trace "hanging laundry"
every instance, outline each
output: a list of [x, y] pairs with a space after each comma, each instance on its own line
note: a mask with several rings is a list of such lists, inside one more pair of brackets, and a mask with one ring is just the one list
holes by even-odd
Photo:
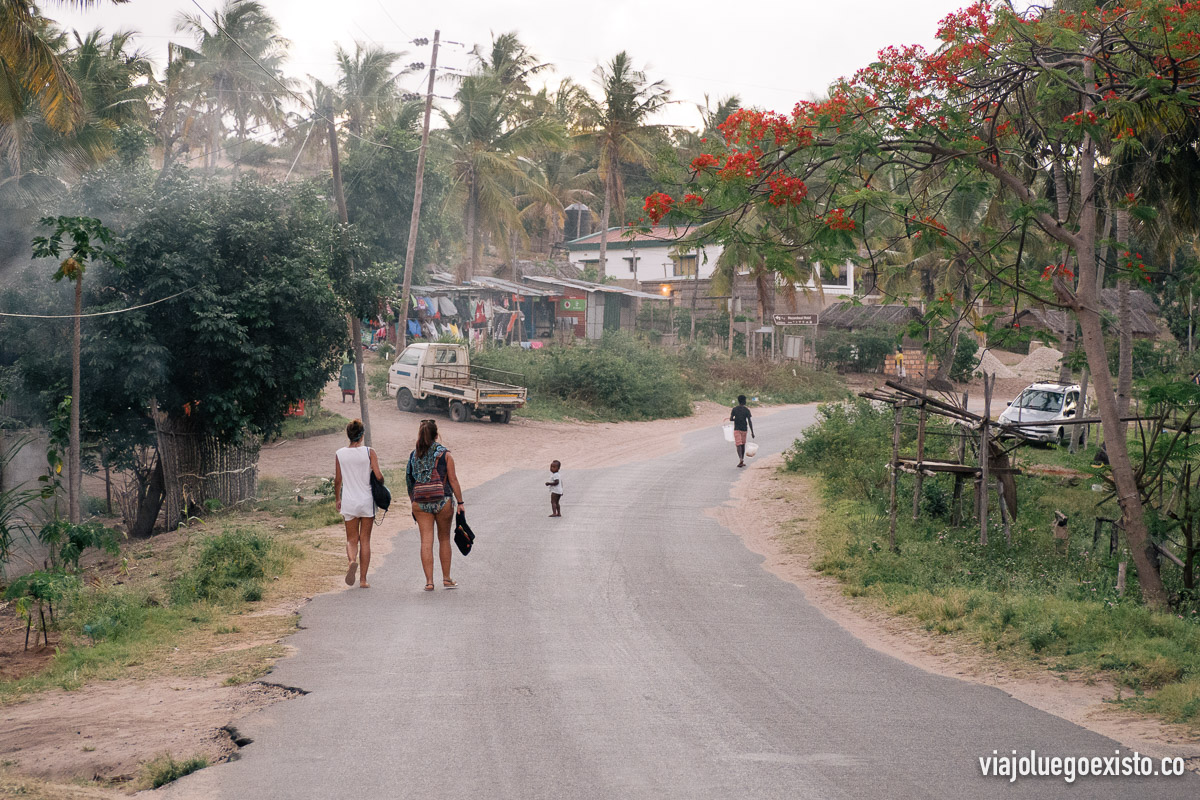
[[485, 324], [487, 319], [485, 313], [485, 304], [481, 301], [476, 303], [474, 321], [477, 324]]
[[409, 335], [413, 337], [422, 337], [422, 330], [420, 321], [416, 320], [408, 320], [407, 324]]
[[439, 307], [440, 311], [443, 316], [458, 316], [458, 311], [453, 301], [448, 297], [443, 296], [439, 300]]
[[463, 338], [460, 331], [459, 327], [455, 323], [450, 323], [449, 328], [452, 335], [456, 338]]

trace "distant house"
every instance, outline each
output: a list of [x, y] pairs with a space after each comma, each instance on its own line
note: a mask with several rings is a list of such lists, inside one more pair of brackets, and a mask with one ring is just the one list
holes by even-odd
[[[690, 291], [686, 284], [698, 280], [704, 283], [711, 279], [724, 247], [717, 243], [698, 244], [688, 239], [689, 231], [659, 225], [646, 232], [636, 232], [628, 228], [609, 228], [606, 261], [606, 276], [636, 288], [647, 283], [666, 285], [675, 296], [680, 296], [680, 289]], [[855, 266], [848, 260], [844, 266], [832, 269], [817, 265], [821, 284], [819, 294], [826, 297], [847, 296], [855, 293]], [[567, 241], [566, 246], [571, 264], [581, 270], [598, 271], [600, 232]], [[796, 285], [805, 294], [817, 293], [817, 279], [811, 279], [805, 284]], [[739, 272], [743, 277], [747, 274], [744, 266]], [[678, 289], [670, 284], [685, 284]], [[706, 285], [703, 293], [709, 293]]]
[[[698, 246], [688, 242], [687, 232], [659, 225], [648, 232], [635, 232], [629, 228], [610, 228], [607, 235], [606, 275], [620, 281], [665, 282], [693, 279], [698, 276], [702, 279], [711, 277], [723, 248], [715, 243]], [[570, 262], [580, 270], [598, 269], [601, 233], [597, 232], [566, 242]]]
[[[1069, 340], [1075, 336], [1075, 320], [1064, 310], [1042, 307], [1026, 309], [1017, 314], [1015, 322], [1023, 330], [1051, 333], [1057, 340]], [[1129, 297], [1132, 333], [1135, 338], [1153, 339], [1159, 336], [1158, 310], [1153, 298], [1143, 290], [1130, 290]], [[1119, 294], [1117, 288], [1106, 288], [1100, 292], [1100, 301], [1106, 315], [1114, 319], [1118, 318], [1120, 305]]]

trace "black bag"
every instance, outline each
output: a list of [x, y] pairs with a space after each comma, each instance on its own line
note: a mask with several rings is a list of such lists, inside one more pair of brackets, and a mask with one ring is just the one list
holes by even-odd
[[377, 507], [385, 512], [389, 509], [391, 502], [391, 495], [390, 491], [385, 485], [383, 481], [376, 478], [374, 470], [371, 470], [369, 478], [370, 487], [374, 503]]
[[463, 556], [469, 555], [475, 539], [475, 535], [467, 523], [464, 511], [459, 510], [457, 514], [454, 541]]

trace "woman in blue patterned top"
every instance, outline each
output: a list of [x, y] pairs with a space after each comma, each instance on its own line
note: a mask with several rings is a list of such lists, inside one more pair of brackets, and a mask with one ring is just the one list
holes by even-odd
[[[421, 560], [426, 579], [425, 591], [433, 591], [433, 543], [435, 527], [439, 545], [439, 555], [443, 576], [444, 589], [454, 589], [458, 586], [451, 578], [451, 532], [457, 507], [463, 507], [462, 491], [456, 475], [454, 460], [449, 451], [437, 442], [438, 434], [436, 422], [430, 418], [421, 421], [415, 449], [411, 452], [406, 471], [406, 483], [414, 517], [418, 524], [421, 540]], [[423, 497], [414, 497], [419, 488]]]

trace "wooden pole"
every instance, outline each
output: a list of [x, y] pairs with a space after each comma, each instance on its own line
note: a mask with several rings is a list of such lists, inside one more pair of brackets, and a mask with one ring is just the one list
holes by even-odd
[[[952, 525], [957, 526], [962, 525], [962, 492], [965, 476], [956, 473], [952, 506]], [[966, 444], [966, 430], [960, 427], [957, 452], [957, 460], [959, 464], [965, 464]], [[968, 394], [964, 392], [963, 397], [963, 407], [967, 408]]]
[[76, 268], [74, 284], [74, 304], [71, 381], [72, 385], [72, 395], [69, 420], [69, 444], [68, 503], [69, 521], [73, 524], [79, 524], [82, 520], [82, 452], [80, 426], [81, 382], [81, 307], [83, 266], [81, 262]]
[[889, 512], [889, 549], [893, 552], [897, 551], [896, 540], [897, 514], [897, 497], [898, 483], [900, 471], [898, 462], [901, 424], [903, 405], [897, 404], [894, 408], [894, 423], [892, 449]]
[[912, 515], [914, 521], [918, 520], [924, 479], [922, 464], [924, 457], [927, 412], [925, 403], [921, 402], [919, 409], [917, 449], [917, 470], [915, 476]]
[[1007, 509], [1007, 505], [1004, 490], [1004, 481], [1001, 479], [996, 482], [999, 507], [1007, 547], [1011, 548], [1012, 542], [1011, 529], [1011, 525]]
[[398, 336], [398, 349], [402, 352], [406, 344], [408, 314], [411, 302], [411, 290], [415, 253], [423, 191], [423, 179], [430, 132], [432, 106], [437, 60], [440, 38], [440, 30], [435, 30], [434, 35], [427, 93], [425, 103], [423, 129], [415, 179], [413, 207], [411, 215], [402, 283], [400, 318]]
[[984, 412], [982, 421], [980, 425], [981, 432], [980, 461], [980, 492], [979, 499], [980, 537], [979, 541], [981, 545], [987, 545], [988, 541], [989, 470], [989, 429], [992, 392], [995, 381], [994, 377], [989, 378], [985, 373], [984, 382]]

